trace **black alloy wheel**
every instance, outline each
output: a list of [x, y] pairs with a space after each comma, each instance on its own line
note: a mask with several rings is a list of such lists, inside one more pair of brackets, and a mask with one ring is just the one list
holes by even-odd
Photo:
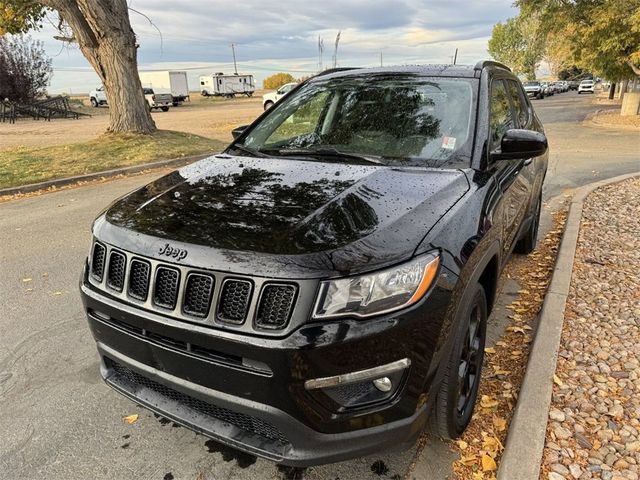
[[486, 339], [487, 309], [487, 302], [485, 292], [482, 286], [478, 283], [473, 286], [467, 301], [460, 309], [456, 337], [452, 346], [446, 365], [443, 379], [436, 393], [436, 398], [429, 418], [428, 427], [431, 433], [445, 439], [455, 439], [463, 433], [471, 419], [478, 394], [484, 357], [484, 348]]

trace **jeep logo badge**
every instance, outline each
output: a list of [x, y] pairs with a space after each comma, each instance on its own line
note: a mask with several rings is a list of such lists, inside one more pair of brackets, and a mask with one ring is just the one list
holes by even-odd
[[181, 249], [170, 246], [167, 242], [163, 247], [161, 247], [158, 253], [165, 256], [174, 258], [179, 261], [187, 257], [188, 253], [186, 249]]

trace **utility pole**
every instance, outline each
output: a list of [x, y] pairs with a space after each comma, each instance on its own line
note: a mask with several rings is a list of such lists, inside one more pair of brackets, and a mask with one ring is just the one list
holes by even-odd
[[231, 45], [233, 58], [234, 66], [234, 71], [236, 75], [238, 74], [236, 60], [235, 48], [235, 44], [233, 42]]
[[384, 53], [380, 52], [380, 66], [383, 67], [383, 54]]
[[456, 65], [458, 51], [458, 47], [457, 49], [456, 47], [455, 52], [453, 60], [453, 65]]

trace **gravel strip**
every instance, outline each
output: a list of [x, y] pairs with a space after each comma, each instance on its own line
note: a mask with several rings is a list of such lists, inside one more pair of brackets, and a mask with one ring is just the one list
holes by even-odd
[[553, 480], [601, 478], [607, 480], [638, 480], [640, 476], [640, 179], [634, 179], [603, 187], [593, 192], [585, 201], [569, 296], [567, 300], [564, 324], [550, 412], [541, 478]]

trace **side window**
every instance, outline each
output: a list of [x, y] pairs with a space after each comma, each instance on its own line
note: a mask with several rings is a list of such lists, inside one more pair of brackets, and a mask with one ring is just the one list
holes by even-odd
[[522, 91], [519, 85], [514, 81], [511, 80], [507, 81], [509, 92], [518, 120], [519, 127], [523, 128], [527, 125], [529, 116], [528, 111], [528, 106], [525, 99], [523, 97]]
[[493, 80], [491, 87], [490, 110], [490, 151], [494, 151], [500, 146], [500, 142], [505, 132], [514, 127], [514, 123], [510, 107], [508, 96], [504, 82], [501, 80]]

